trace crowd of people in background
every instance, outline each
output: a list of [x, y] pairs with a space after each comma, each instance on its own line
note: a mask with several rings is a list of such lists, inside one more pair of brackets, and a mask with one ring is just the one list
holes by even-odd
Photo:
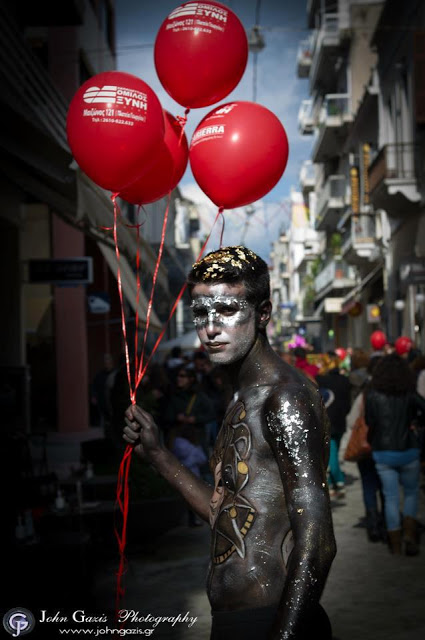
[[[303, 373], [310, 384], [316, 385], [322, 396], [330, 421], [330, 452], [328, 470], [328, 485], [331, 499], [342, 500], [347, 499], [344, 469], [350, 469], [350, 463], [344, 462], [344, 453], [352, 430], [359, 415], [363, 415], [366, 421], [371, 452], [356, 461], [362, 488], [364, 511], [363, 517], [368, 539], [372, 542], [384, 541], [393, 554], [417, 555], [419, 551], [420, 525], [417, 520], [421, 473], [425, 471], [425, 357], [408, 338], [402, 337], [390, 345], [382, 331], [376, 331], [371, 335], [370, 349], [350, 348], [315, 354], [308, 344], [278, 352], [283, 359]], [[156, 362], [150, 364], [137, 390], [137, 403], [155, 417], [164, 442], [182, 463], [200, 477], [212, 482], [208, 463], [226, 408], [232, 396], [232, 388], [222, 367], [212, 365], [202, 349], [187, 353], [176, 346], [161, 364]], [[114, 368], [110, 356], [105, 356], [105, 365], [93, 381], [91, 398], [106, 437], [122, 450], [122, 417], [129, 401], [127, 366], [124, 360]], [[188, 511], [188, 526], [197, 526], [201, 524], [193, 512]]]

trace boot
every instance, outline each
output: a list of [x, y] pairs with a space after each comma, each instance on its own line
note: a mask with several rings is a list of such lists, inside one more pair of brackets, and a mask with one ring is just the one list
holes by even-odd
[[400, 528], [395, 530], [388, 530], [387, 533], [390, 552], [395, 555], [401, 555], [402, 552], [401, 547], [401, 532]]
[[381, 538], [381, 533], [379, 525], [379, 515], [377, 509], [371, 508], [372, 509], [367, 509], [366, 514], [366, 524], [368, 539], [372, 542], [378, 542]]
[[408, 516], [403, 517], [403, 541], [405, 545], [405, 554], [409, 556], [419, 555], [419, 543], [417, 526], [417, 522], [414, 517]]

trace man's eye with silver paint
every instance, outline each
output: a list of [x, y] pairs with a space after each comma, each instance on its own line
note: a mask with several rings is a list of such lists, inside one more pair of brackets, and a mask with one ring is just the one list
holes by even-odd
[[223, 316], [228, 317], [239, 311], [239, 307], [235, 305], [229, 304], [221, 304], [216, 307], [216, 313], [219, 315]]
[[193, 317], [196, 319], [203, 319], [207, 318], [208, 314], [207, 308], [203, 307], [193, 307], [192, 309]]

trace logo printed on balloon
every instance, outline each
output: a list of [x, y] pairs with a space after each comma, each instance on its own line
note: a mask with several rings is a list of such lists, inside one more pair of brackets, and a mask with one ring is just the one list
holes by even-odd
[[196, 146], [199, 143], [207, 140], [213, 138], [217, 138], [221, 137], [225, 132], [225, 125], [213, 125], [215, 126], [210, 126], [199, 129], [194, 133], [191, 144], [192, 148]]
[[[219, 7], [208, 4], [194, 2], [178, 7], [168, 16], [168, 20], [174, 20], [177, 18], [185, 18], [182, 20], [166, 25], [166, 30], [172, 29], [173, 32], [184, 31], [201, 31], [204, 33], [211, 33], [211, 29], [217, 29], [224, 32], [224, 28], [214, 22], [207, 22], [199, 18], [205, 18], [209, 20], [214, 20], [223, 23], [227, 22], [228, 11]], [[186, 18], [186, 16], [195, 16], [195, 18]]]
[[[93, 122], [109, 122], [133, 126], [132, 120], [146, 122], [146, 117], [142, 112], [148, 110], [148, 98], [146, 94], [126, 88], [110, 85], [106, 85], [101, 88], [94, 86], [87, 89], [82, 97], [85, 103], [104, 103], [108, 105], [107, 109], [84, 109], [83, 116], [93, 118]], [[142, 111], [141, 114], [110, 108], [114, 104], [134, 108]], [[132, 118], [128, 122], [124, 122], [122, 118]]]

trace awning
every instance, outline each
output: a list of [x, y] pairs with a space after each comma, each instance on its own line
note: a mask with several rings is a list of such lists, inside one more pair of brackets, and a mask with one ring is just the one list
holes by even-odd
[[[95, 233], [113, 241], [112, 231], [104, 231], [102, 227], [111, 229], [114, 223], [113, 204], [107, 192], [91, 181], [81, 170], [77, 168], [78, 207], [77, 220], [87, 220]], [[131, 260], [136, 258], [138, 243], [143, 267], [151, 274], [154, 273], [157, 258], [156, 254], [143, 236], [143, 230], [140, 234], [138, 240], [136, 230], [123, 224], [117, 224], [118, 245], [122, 253], [126, 254]], [[168, 285], [167, 270], [164, 265], [160, 263], [157, 282], [164, 290], [168, 292]]]
[[170, 351], [174, 347], [178, 346], [184, 349], [199, 349], [201, 345], [196, 329], [180, 336], [164, 342], [161, 342], [158, 347], [158, 351]]
[[[99, 241], [98, 246], [109, 266], [115, 278], [118, 279], [118, 266], [120, 270], [122, 287], [123, 293], [135, 313], [138, 312], [140, 323], [142, 327], [146, 326], [148, 302], [146, 297], [141, 288], [139, 291], [139, 303], [137, 307], [137, 279], [127, 259], [124, 255], [120, 255], [119, 263], [114, 249]], [[149, 328], [158, 332], [162, 330], [162, 326], [160, 320], [152, 307], [151, 311]]]
[[375, 268], [364, 277], [361, 282], [352, 289], [344, 298], [342, 304], [342, 308], [341, 313], [345, 313], [352, 307], [354, 303], [350, 306], [346, 303], [348, 303], [358, 294], [362, 291], [367, 284], [372, 282], [376, 278], [378, 277], [383, 268], [383, 264], [378, 264]]

